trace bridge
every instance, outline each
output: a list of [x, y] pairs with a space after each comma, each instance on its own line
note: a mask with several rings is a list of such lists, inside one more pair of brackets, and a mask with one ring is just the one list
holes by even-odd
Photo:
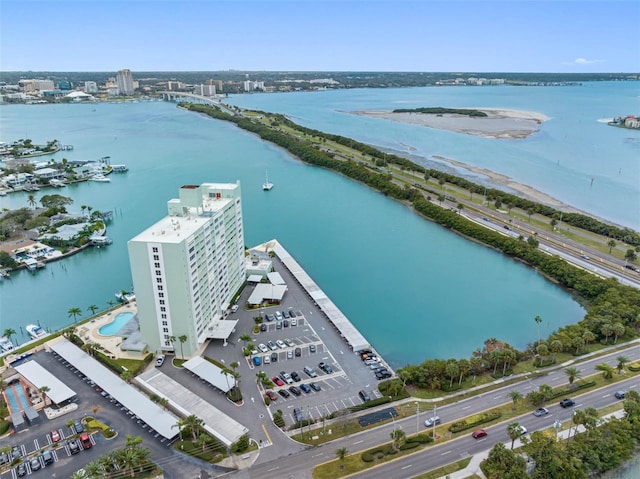
[[162, 97], [164, 101], [167, 101], [179, 103], [189, 103], [210, 105], [215, 106], [227, 113], [234, 116], [236, 113], [226, 105], [219, 100], [218, 98], [199, 95], [193, 93], [169, 91], [161, 91]]

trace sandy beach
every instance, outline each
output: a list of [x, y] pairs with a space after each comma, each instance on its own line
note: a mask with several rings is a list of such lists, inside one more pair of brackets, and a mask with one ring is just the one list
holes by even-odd
[[472, 117], [465, 115], [449, 113], [439, 114], [429, 114], [414, 112], [404, 112], [400, 113], [384, 110], [364, 110], [352, 112], [355, 114], [433, 128], [496, 139], [523, 139], [537, 132], [541, 124], [548, 119], [545, 115], [535, 112], [504, 109], [486, 108], [472, 108], [486, 113], [488, 117]]

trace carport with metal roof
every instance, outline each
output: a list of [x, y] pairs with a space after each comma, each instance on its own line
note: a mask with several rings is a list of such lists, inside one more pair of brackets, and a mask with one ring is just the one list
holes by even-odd
[[51, 349], [87, 377], [91, 379], [112, 397], [149, 426], [167, 439], [173, 439], [178, 433], [176, 426], [178, 418], [166, 411], [132, 386], [128, 384], [96, 360], [66, 339], [51, 345]]
[[183, 363], [183, 367], [222, 391], [226, 393], [231, 389], [235, 381], [233, 376], [227, 373], [221, 368], [199, 356], [197, 356]]
[[62, 405], [74, 399], [76, 395], [74, 391], [34, 360], [29, 360], [13, 368], [38, 390], [44, 387], [48, 388], [46, 395], [51, 401], [57, 405]]

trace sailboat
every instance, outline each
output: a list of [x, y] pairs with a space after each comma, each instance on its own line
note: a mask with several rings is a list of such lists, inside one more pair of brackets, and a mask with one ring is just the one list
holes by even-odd
[[263, 189], [264, 191], [268, 191], [272, 189], [274, 185], [269, 181], [268, 177], [268, 173], [266, 173], [266, 180], [264, 184], [263, 185]]

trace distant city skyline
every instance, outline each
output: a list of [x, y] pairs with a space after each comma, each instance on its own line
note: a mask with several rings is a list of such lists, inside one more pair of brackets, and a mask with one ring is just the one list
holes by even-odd
[[253, 1], [201, 0], [197, 1], [149, 0], [78, 1], [0, 0], [0, 71], [119, 71], [217, 71], [226, 70], [263, 71], [364, 71], [556, 72], [561, 73], [640, 72], [637, 26], [640, 22], [640, 2], [633, 0], [582, 1], [524, 0], [454, 0], [450, 1], [372, 0], [271, 0]]

